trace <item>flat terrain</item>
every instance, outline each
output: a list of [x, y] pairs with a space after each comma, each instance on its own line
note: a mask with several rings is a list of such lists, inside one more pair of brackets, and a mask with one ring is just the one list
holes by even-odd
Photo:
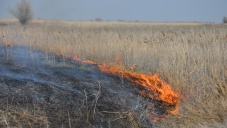
[[[2, 46], [1, 79], [0, 79], [2, 91], [1, 92], [1, 101], [6, 105], [1, 107], [1, 123], [3, 127], [12, 126], [19, 126], [32, 127], [36, 126], [45, 127], [53, 127], [57, 126], [64, 127], [157, 127], [226, 127], [227, 123], [227, 38], [227, 25], [223, 24], [179, 23], [147, 23], [121, 22], [61, 21], [35, 20], [26, 26], [22, 26], [14, 20], [0, 20], [0, 39]], [[141, 88], [137, 85], [135, 85], [119, 76], [101, 72], [97, 66], [68, 59], [69, 56], [86, 60], [90, 60], [98, 64], [107, 64], [113, 66], [119, 66], [123, 67], [122, 71], [131, 69], [134, 64], [138, 65], [133, 72], [144, 74], [153, 74], [158, 73], [161, 79], [168, 83], [177, 92], [181, 94], [181, 100], [179, 106], [179, 112], [176, 114], [172, 114], [163, 117], [166, 109], [154, 109], [156, 112], [156, 116], [162, 116], [155, 124], [150, 118], [146, 117], [146, 108], [149, 104], [158, 105], [152, 108], [158, 108], [159, 102], [145, 98], [141, 93], [137, 93]], [[33, 64], [28, 58], [23, 60], [17, 65], [11, 65], [11, 61], [5, 64], [5, 60], [10, 60], [10, 57], [5, 57], [5, 52], [4, 47], [11, 48], [18, 46], [26, 46], [27, 54], [38, 57], [33, 51], [39, 51], [48, 61], [39, 60]], [[29, 119], [29, 123], [23, 123]], [[13, 53], [15, 59], [17, 54]], [[47, 53], [53, 56], [46, 55]]]
[[[1, 127], [45, 127], [112, 127], [138, 127], [139, 125], [143, 126], [152, 126], [152, 122], [147, 118], [143, 112], [148, 104], [159, 105], [158, 101], [149, 101], [149, 100], [139, 96], [136, 92], [138, 89], [129, 82], [120, 80], [119, 77], [102, 73], [96, 65], [86, 64], [69, 59], [64, 59], [58, 56], [43, 53], [39, 51], [30, 51], [29, 47], [21, 46], [17, 46], [6, 49], [9, 54], [8, 58], [5, 58], [4, 52], [0, 53], [0, 57], [2, 58], [0, 65], [0, 85], [1, 89], [0, 94], [1, 104]], [[159, 112], [160, 116], [165, 113], [165, 110], [156, 108], [154, 112]], [[0, 47], [0, 51], [4, 51], [2, 46]], [[140, 120], [143, 125], [136, 122]]]

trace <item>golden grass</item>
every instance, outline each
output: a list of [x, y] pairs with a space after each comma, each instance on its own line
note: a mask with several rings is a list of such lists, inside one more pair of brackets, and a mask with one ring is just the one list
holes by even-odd
[[115, 22], [89, 22], [57, 21], [34, 20], [32, 23], [26, 26], [21, 26], [17, 23], [4, 26], [0, 26], [0, 35], [5, 36], [0, 38], [1, 42], [5, 44], [18, 45], [29, 45], [34, 48], [43, 50], [45, 52], [50, 52], [64, 56], [73, 55], [77, 55], [78, 58], [92, 60], [101, 63], [111, 63], [115, 64], [115, 57], [120, 56], [122, 62], [125, 67], [129, 69], [134, 64], [138, 64], [137, 72], [152, 73], [158, 73], [160, 77], [172, 85], [174, 89], [181, 92], [183, 96], [180, 106], [179, 114], [158, 121], [154, 127], [225, 127], [227, 124], [227, 50], [227, 26], [223, 24], [178, 23], [129, 23], [125, 22], [121, 23]]

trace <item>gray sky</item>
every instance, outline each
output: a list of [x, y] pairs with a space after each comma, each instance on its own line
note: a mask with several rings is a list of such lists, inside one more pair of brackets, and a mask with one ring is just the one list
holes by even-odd
[[[178, 21], [183, 22], [214, 22], [221, 23], [223, 16], [227, 16], [227, 0], [31, 0], [35, 18], [52, 19], [75, 20], [93, 20], [96, 18], [100, 18], [103, 20], [118, 20], [133, 21], [137, 20], [141, 21], [162, 22], [174, 22]], [[15, 6], [15, 4], [20, 0], [0, 0], [0, 18], [12, 18], [12, 15], [9, 14], [8, 9]]]

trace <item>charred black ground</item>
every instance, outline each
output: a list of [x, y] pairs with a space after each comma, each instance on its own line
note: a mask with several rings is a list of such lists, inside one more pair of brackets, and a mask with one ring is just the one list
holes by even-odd
[[32, 50], [28, 47], [24, 46], [4, 46], [0, 48], [0, 99], [1, 106], [0, 111], [2, 121], [7, 116], [7, 123], [0, 123], [0, 127], [14, 126], [31, 127], [69, 127], [130, 127], [151, 127], [153, 122], [146, 116], [148, 111], [153, 118], [165, 116], [167, 108], [160, 103], [162, 102], [145, 98], [137, 93], [141, 88], [117, 76], [106, 74], [101, 72], [96, 65], [86, 64], [62, 57], [44, 53], [36, 50]]

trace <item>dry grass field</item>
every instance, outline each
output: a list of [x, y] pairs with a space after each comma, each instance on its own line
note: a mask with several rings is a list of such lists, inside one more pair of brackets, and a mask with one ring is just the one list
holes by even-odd
[[[161, 119], [156, 122], [153, 127], [173, 128], [180, 127], [184, 128], [209, 127], [223, 128], [227, 126], [227, 25], [221, 24], [182, 23], [144, 23], [122, 22], [103, 22], [81, 21], [74, 22], [72, 21], [58, 21], [36, 20], [25, 26], [22, 26], [14, 20], [0, 20], [0, 39], [3, 44], [14, 45], [29, 45], [31, 48], [41, 50], [44, 52], [65, 56], [76, 56], [83, 60], [90, 60], [99, 63], [106, 63], [112, 65], [121, 65], [130, 70], [130, 67], [135, 64], [138, 65], [135, 70], [136, 72], [150, 74], [158, 73], [161, 78], [172, 86], [175, 91], [179, 92], [182, 96], [178, 114], [169, 116]], [[115, 60], [117, 56], [119, 61]]]

